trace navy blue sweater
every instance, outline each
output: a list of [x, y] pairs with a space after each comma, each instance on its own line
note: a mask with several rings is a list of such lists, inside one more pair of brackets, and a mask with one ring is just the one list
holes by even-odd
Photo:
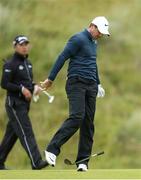
[[60, 70], [64, 64], [66, 60], [70, 59], [68, 69], [68, 78], [76, 76], [82, 77], [88, 79], [93, 80], [97, 82], [97, 84], [100, 84], [100, 80], [99, 79], [97, 66], [96, 61], [96, 53], [97, 45], [95, 39], [94, 41], [91, 35], [86, 28], [85, 30], [81, 32], [76, 34], [70, 38], [67, 44], [62, 52], [58, 57], [52, 69], [48, 78], [49, 79], [53, 81]]

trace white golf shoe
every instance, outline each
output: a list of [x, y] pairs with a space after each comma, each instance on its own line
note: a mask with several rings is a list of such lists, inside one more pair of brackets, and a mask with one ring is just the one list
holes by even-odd
[[48, 164], [54, 167], [56, 163], [56, 155], [50, 152], [46, 151], [45, 152], [45, 157]]
[[87, 171], [88, 169], [87, 165], [85, 164], [79, 164], [77, 170], [78, 171]]

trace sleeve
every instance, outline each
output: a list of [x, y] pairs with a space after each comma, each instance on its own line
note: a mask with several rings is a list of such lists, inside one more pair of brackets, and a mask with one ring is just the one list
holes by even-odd
[[51, 70], [50, 74], [48, 78], [49, 79], [53, 81], [56, 77], [59, 71], [60, 71], [64, 64], [66, 60], [75, 55], [79, 49], [81, 45], [80, 37], [79, 39], [77, 36], [77, 35], [75, 35], [71, 37], [67, 43], [64, 49], [60, 55], [58, 57], [52, 69]]
[[100, 80], [98, 70], [97, 64], [96, 66], [96, 78], [97, 84], [100, 84]]
[[21, 91], [22, 87], [23, 86], [19, 86], [13, 83], [12, 84], [13, 75], [13, 71], [14, 71], [10, 63], [5, 63], [3, 67], [2, 77], [1, 82], [1, 86], [2, 88], [7, 90], [10, 91], [16, 92]]

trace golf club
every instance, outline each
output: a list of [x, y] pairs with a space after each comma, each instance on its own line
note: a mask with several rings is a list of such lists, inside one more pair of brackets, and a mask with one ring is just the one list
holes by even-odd
[[[48, 96], [49, 100], [49, 103], [52, 103], [54, 99], [54, 96], [51, 95], [46, 91], [40, 87], [39, 87], [42, 92], [47, 96]], [[36, 102], [39, 100], [39, 95], [33, 95], [33, 99], [35, 103]]]
[[85, 161], [86, 160], [91, 159], [89, 158], [99, 156], [105, 153], [103, 152], [105, 151], [100, 151], [102, 152], [96, 153], [90, 156], [79, 161], [74, 162], [72, 163], [69, 159], [65, 159], [64, 162], [65, 164], [69, 165], [73, 165], [78, 164]]
[[48, 96], [49, 100], [49, 103], [52, 103], [54, 99], [54, 96], [51, 95], [46, 91], [40, 87], [40, 89], [44, 94]]

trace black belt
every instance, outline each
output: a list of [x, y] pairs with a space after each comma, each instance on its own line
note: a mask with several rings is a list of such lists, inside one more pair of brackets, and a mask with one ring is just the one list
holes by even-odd
[[76, 81], [82, 82], [86, 84], [94, 84], [97, 82], [95, 80], [89, 79], [84, 78], [79, 76], [75, 76], [73, 77], [69, 77], [68, 80], [73, 83], [74, 82], [78, 82]]

